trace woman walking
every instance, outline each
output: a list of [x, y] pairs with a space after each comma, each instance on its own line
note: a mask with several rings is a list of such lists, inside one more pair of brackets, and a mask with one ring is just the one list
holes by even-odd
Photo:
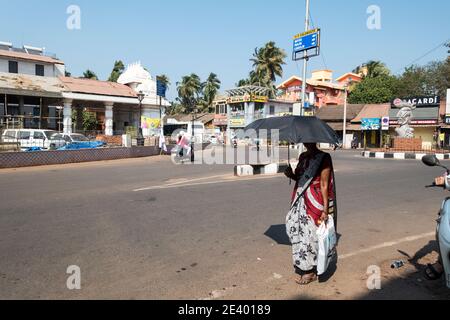
[[337, 227], [337, 215], [336, 208], [334, 174], [331, 156], [327, 153], [323, 152], [318, 149], [316, 144], [310, 143], [304, 143], [307, 151], [301, 154], [295, 173], [289, 165], [284, 174], [289, 178], [297, 182], [292, 197], [292, 202], [291, 209], [287, 215], [286, 222], [287, 233], [292, 243], [293, 259], [295, 271], [297, 275], [296, 282], [301, 285], [305, 285], [318, 280], [317, 268], [318, 248], [318, 243], [317, 230], [321, 223], [326, 223], [331, 213]]

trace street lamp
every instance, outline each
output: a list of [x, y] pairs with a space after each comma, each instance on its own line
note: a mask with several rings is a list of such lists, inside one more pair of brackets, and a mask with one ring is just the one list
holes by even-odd
[[144, 100], [145, 96], [145, 94], [141, 91], [138, 92], [137, 96], [139, 103], [139, 113], [138, 124], [138, 128], [137, 145], [139, 146], [143, 146], [144, 144], [144, 139], [142, 129], [141, 116], [142, 118], [142, 101]]

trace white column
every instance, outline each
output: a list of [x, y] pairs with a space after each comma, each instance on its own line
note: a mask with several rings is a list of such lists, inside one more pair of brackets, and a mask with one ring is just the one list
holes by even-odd
[[67, 134], [71, 134], [72, 132], [72, 100], [64, 100], [63, 117], [63, 132]]
[[250, 102], [248, 105], [248, 121], [246, 125], [248, 125], [254, 122], [255, 120], [255, 102]]
[[227, 121], [226, 138], [226, 143], [229, 147], [231, 144], [231, 107], [228, 103], [226, 106], [227, 112]]
[[108, 136], [113, 136], [113, 105], [112, 103], [108, 103], [106, 104], [105, 105], [105, 135]]

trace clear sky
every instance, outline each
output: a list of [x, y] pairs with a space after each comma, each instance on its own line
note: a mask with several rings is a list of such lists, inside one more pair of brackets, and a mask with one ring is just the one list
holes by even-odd
[[[222, 81], [222, 89], [231, 89], [239, 79], [246, 77], [251, 68], [250, 58], [255, 48], [273, 40], [288, 53], [287, 64], [284, 69], [284, 80], [293, 74], [300, 75], [302, 63], [291, 62], [292, 36], [304, 30], [305, 0], [286, 0], [282, 1], [254, 0], [139, 0], [117, 1], [95, 0], [0, 0], [0, 41], [12, 42], [16, 47], [24, 44], [43, 47], [65, 61], [68, 70], [76, 77], [87, 69], [92, 69], [102, 80], [107, 78], [116, 59], [122, 59], [126, 64], [140, 60], [154, 75], [165, 73], [170, 77], [172, 83], [169, 98], [176, 97], [175, 84], [184, 75], [194, 72], [204, 78], [211, 72], [217, 73]], [[311, 0], [311, 13], [314, 24], [322, 29], [322, 56], [311, 59], [310, 69], [328, 68], [333, 70], [336, 77], [371, 59], [383, 60], [394, 73], [400, 73], [407, 65], [450, 38], [450, 0]], [[65, 26], [69, 15], [65, 12], [70, 4], [78, 5], [81, 10], [81, 30], [70, 30]], [[368, 30], [366, 22], [369, 16], [366, 11], [371, 4], [381, 8], [381, 30]], [[415, 63], [422, 64], [446, 57], [446, 49], [439, 48]]]

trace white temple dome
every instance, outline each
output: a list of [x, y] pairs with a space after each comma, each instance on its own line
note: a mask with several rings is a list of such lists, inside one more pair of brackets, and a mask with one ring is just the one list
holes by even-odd
[[134, 83], [140, 84], [151, 78], [151, 74], [147, 71], [146, 71], [139, 61], [135, 63], [129, 64], [126, 69], [118, 79], [117, 81], [118, 83], [126, 85]]
[[118, 79], [117, 82], [121, 84], [127, 85], [137, 92], [143, 91], [147, 97], [156, 97], [156, 81], [153, 80], [150, 73], [144, 69], [140, 62], [136, 62], [128, 65], [126, 69]]

